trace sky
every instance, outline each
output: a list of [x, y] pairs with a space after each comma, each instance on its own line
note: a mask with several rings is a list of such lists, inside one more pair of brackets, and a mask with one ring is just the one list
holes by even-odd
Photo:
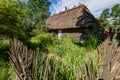
[[116, 4], [120, 4], [120, 0], [49, 0], [51, 3], [50, 9], [51, 15], [52, 15], [56, 14], [65, 10], [65, 6], [70, 9], [74, 7], [74, 6], [78, 6], [80, 4], [85, 4], [91, 12], [95, 17], [99, 17], [102, 11], [107, 8], [110, 8]]

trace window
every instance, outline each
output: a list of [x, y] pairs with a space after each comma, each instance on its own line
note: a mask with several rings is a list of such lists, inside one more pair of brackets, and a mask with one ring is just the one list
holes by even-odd
[[58, 30], [58, 37], [59, 39], [62, 38], [62, 30]]

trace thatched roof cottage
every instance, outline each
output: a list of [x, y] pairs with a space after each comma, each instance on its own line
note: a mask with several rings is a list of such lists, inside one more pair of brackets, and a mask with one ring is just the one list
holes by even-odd
[[65, 36], [69, 34], [71, 34], [74, 38], [78, 40], [78, 39], [82, 39], [82, 35], [84, 35], [86, 30], [87, 30], [91, 29], [93, 25], [96, 21], [96, 20], [92, 14], [91, 14], [89, 10], [85, 5], [82, 4], [77, 7], [72, 8], [74, 9], [67, 9], [64, 11], [54, 15], [48, 18], [46, 22], [47, 26], [48, 27], [50, 32], [56, 33], [58, 36], [59, 39], [62, 35]]

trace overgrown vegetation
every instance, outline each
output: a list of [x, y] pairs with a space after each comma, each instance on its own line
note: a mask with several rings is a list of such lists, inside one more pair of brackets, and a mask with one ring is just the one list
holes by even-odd
[[[87, 77], [85, 69], [86, 69], [86, 64], [84, 63], [89, 63], [89, 60], [92, 60], [93, 64], [92, 63], [94, 70], [96, 78], [99, 75], [98, 72], [96, 64], [97, 62], [95, 58], [95, 52], [94, 48], [91, 49], [86, 46], [77, 45], [73, 42], [71, 38], [67, 37], [67, 40], [64, 40], [64, 39], [57, 42], [59, 44], [55, 44], [52, 49], [49, 55], [47, 56], [52, 55], [56, 57], [53, 57], [53, 59], [56, 65], [57, 63], [58, 65], [57, 64], [58, 71], [57, 69], [56, 78], [57, 76], [56, 80], [61, 80], [59, 79], [66, 80], [70, 80], [68, 79], [74, 80], [78, 79], [82, 80], [80, 79], [84, 80], [84, 79], [86, 80], [87, 78], [85, 77]], [[59, 61], [59, 64], [58, 63]], [[62, 78], [59, 78], [60, 77]]]
[[[94, 25], [92, 30], [88, 37], [86, 39], [86, 43], [82, 44], [80, 42], [76, 43], [74, 42], [72, 38], [68, 37], [64, 39], [58, 39], [51, 34], [47, 34], [47, 29], [45, 25], [45, 21], [49, 15], [50, 14], [48, 9], [50, 4], [47, 0], [28, 0], [28, 2], [27, 3], [23, 1], [19, 0], [1, 0], [0, 3], [0, 35], [2, 35], [2, 39], [0, 39], [0, 80], [16, 80], [18, 79], [13, 68], [14, 65], [10, 62], [8, 52], [10, 52], [10, 48], [9, 39], [11, 38], [15, 38], [19, 39], [22, 43], [28, 47], [28, 49], [32, 48], [31, 49], [38, 52], [37, 60], [38, 64], [37, 65], [36, 80], [43, 80], [46, 78], [50, 78], [47, 80], [74, 80], [78, 79], [83, 80], [87, 80], [89, 77], [92, 80], [100, 76], [97, 63], [98, 64], [96, 56], [96, 48], [105, 38], [105, 36], [100, 33], [100, 28], [98, 25]], [[111, 9], [113, 11], [109, 11], [109, 9], [104, 10], [99, 19], [100, 23], [103, 27], [115, 26], [118, 28], [120, 24], [120, 15], [117, 13], [120, 12], [120, 5], [118, 4]], [[112, 21], [111, 23], [109, 20], [110, 18]], [[110, 24], [113, 23], [112, 25]]]

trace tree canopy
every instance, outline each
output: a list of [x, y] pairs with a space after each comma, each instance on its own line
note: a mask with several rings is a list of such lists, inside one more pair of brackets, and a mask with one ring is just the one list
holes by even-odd
[[27, 11], [26, 11], [21, 7], [24, 7], [25, 3], [18, 1], [14, 1], [10, 0], [6, 1], [8, 0], [1, 0], [0, 3], [0, 34], [2, 34], [12, 37], [13, 36], [24, 35], [23, 29], [24, 31], [25, 27], [25, 25], [24, 27], [25, 23], [24, 18], [26, 15], [25, 15]]
[[46, 0], [28, 0], [28, 2], [27, 3], [23, 1], [19, 0], [1, 0], [0, 3], [0, 34], [9, 36], [10, 37], [20, 36], [22, 37], [29, 36], [34, 34], [34, 35], [44, 31], [45, 25], [45, 20], [49, 15], [49, 7], [50, 3]]
[[50, 2], [49, 2], [46, 0], [29, 0], [28, 3], [28, 7], [31, 13], [31, 15], [29, 17], [32, 22], [33, 23], [29, 26], [36, 28], [34, 29], [33, 30], [33, 34], [37, 34], [46, 30], [45, 23], [45, 21], [50, 14], [49, 9]]
[[120, 4], [118, 4], [114, 5], [111, 9], [108, 8], [104, 10], [103, 11], [100, 16], [99, 19], [100, 22], [103, 27], [109, 27], [107, 28], [112, 27], [112, 29], [119, 29], [120, 27]]

